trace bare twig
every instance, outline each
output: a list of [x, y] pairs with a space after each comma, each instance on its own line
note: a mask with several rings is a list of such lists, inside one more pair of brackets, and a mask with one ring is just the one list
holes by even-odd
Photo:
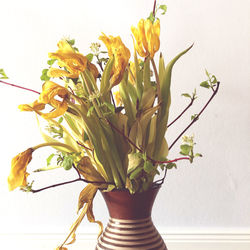
[[212, 95], [209, 99], [208, 101], [198, 114], [189, 124], [179, 135], [169, 147], [169, 151], [181, 137], [194, 123], [198, 120], [200, 116], [207, 107], [208, 105], [217, 93], [220, 85], [220, 82], [217, 82], [217, 85], [215, 90], [213, 90], [213, 94]]
[[193, 103], [195, 98], [193, 97], [192, 97], [190, 102], [188, 106], [182, 111], [180, 115], [175, 118], [172, 122], [167, 125], [168, 128], [178, 120], [187, 110], [191, 107]]
[[33, 92], [40, 95], [40, 92], [36, 91], [32, 89], [27, 88], [14, 84], [13, 84], [0, 80], [1, 83], [14, 87], [24, 89], [22, 90], [26, 90], [32, 92]]

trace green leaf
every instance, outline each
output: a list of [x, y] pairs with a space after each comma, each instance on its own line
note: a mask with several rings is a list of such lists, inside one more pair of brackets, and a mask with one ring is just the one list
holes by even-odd
[[111, 104], [107, 102], [104, 102], [104, 104], [114, 115], [115, 111], [115, 107]]
[[8, 79], [8, 78], [5, 72], [4, 73], [4, 69], [0, 69], [0, 75], [2, 75], [0, 78], [1, 79]]
[[66, 158], [63, 162], [62, 167], [66, 170], [70, 170], [72, 167], [73, 162], [72, 158]]
[[168, 169], [176, 168], [177, 170], [177, 166], [176, 163], [175, 163], [171, 162], [173, 163], [168, 163], [166, 166], [167, 170]]
[[200, 85], [201, 87], [210, 88], [210, 86], [208, 82], [206, 81], [202, 82]]
[[167, 10], [167, 5], [160, 5], [158, 9], [162, 10], [162, 11], [161, 15], [165, 15], [165, 14]]
[[174, 65], [180, 57], [181, 57], [189, 51], [193, 46], [192, 44], [190, 47], [180, 53], [174, 58], [170, 61], [166, 67], [164, 75], [162, 82], [161, 91], [161, 106], [157, 115], [157, 131], [155, 143], [156, 141], [156, 143], [154, 151], [154, 159], [157, 159], [159, 156], [159, 154], [162, 143], [167, 127], [169, 112], [169, 110], [171, 102], [171, 97], [170, 90], [171, 80], [172, 70]]
[[192, 148], [191, 146], [187, 144], [184, 144], [180, 146], [181, 152], [180, 150], [180, 154], [185, 155], [189, 155], [190, 152]]
[[193, 119], [197, 118], [198, 114], [195, 114], [191, 116], [191, 120], [195, 120]]
[[48, 69], [43, 69], [42, 74], [40, 78], [42, 81], [49, 81], [50, 79], [51, 78], [47, 75]]
[[92, 106], [88, 109], [87, 116], [88, 117], [90, 117], [92, 113], [94, 110], [94, 106]]
[[72, 47], [75, 43], [75, 39], [71, 39], [66, 41], [69, 43]]
[[152, 23], [155, 21], [155, 17], [153, 13], [154, 12], [151, 12], [148, 18]]
[[184, 94], [181, 94], [181, 96], [188, 97], [188, 98], [192, 98], [190, 94], [186, 93], [182, 93]]
[[214, 84], [217, 83], [217, 80], [215, 76], [213, 74], [210, 80], [210, 82]]
[[146, 161], [145, 160], [144, 165], [143, 167], [145, 172], [149, 174], [150, 173], [154, 170], [154, 167], [152, 163], [148, 161]]
[[141, 167], [137, 167], [130, 175], [129, 178], [132, 180], [136, 178], [141, 172], [143, 170], [143, 166], [139, 166]]
[[49, 166], [51, 162], [51, 161], [55, 155], [53, 152], [47, 159], [46, 162], [47, 160], [47, 166]]
[[105, 67], [102, 75], [100, 89], [100, 93], [105, 96], [109, 91], [110, 89], [110, 80], [109, 82], [110, 78], [111, 72], [114, 62], [114, 57], [112, 56], [108, 61]]
[[93, 56], [95, 56], [91, 53], [87, 54], [86, 56], [89, 62], [90, 60], [90, 63], [93, 59]]
[[51, 66], [52, 64], [53, 66], [54, 62], [58, 59], [51, 59], [47, 61], [47, 64]]
[[197, 153], [193, 156], [196, 157], [202, 157], [202, 154], [198, 153]]
[[60, 117], [58, 121], [59, 124], [62, 123], [63, 119], [63, 117]]
[[205, 72], [208, 78], [210, 79], [210, 74], [207, 70], [206, 68], [205, 71]]

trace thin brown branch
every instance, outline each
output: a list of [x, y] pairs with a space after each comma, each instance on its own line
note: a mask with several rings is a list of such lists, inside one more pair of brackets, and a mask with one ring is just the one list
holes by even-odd
[[208, 101], [201, 110], [198, 114], [189, 124], [179, 135], [174, 141], [169, 148], [169, 151], [181, 137], [192, 125], [196, 122], [207, 107], [208, 105], [212, 100], [217, 93], [220, 85], [220, 82], [217, 82], [217, 85], [215, 90], [213, 90], [213, 94], [212, 95], [209, 99]]
[[24, 89], [22, 90], [26, 90], [32, 92], [33, 92], [40, 95], [40, 92], [36, 91], [32, 89], [26, 88], [19, 85], [13, 84], [0, 80], [1, 83], [14, 87]]
[[[147, 155], [147, 159], [150, 161], [154, 164], [165, 164], [175, 162], [181, 160], [189, 160], [189, 157], [184, 157], [173, 159], [175, 160], [161, 161], [155, 160], [148, 156]], [[133, 143], [124, 133], [117, 128], [108, 120], [107, 119], [108, 124], [119, 133], [134, 147], [139, 151], [142, 153], [144, 153], [144, 151]]]
[[176, 117], [172, 122], [167, 125], [168, 128], [173, 124], [181, 117], [182, 117], [183, 114], [191, 107], [193, 103], [195, 98], [193, 97], [192, 97], [190, 102], [188, 106], [181, 112], [181, 114]]
[[153, 13], [154, 18], [156, 14], [156, 0], [154, 0]]

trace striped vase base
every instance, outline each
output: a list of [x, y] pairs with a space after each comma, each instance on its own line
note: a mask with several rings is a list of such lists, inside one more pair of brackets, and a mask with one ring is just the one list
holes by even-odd
[[110, 218], [109, 222], [104, 232], [97, 242], [96, 250], [100, 250], [104, 249], [109, 250], [133, 250], [131, 249], [140, 250], [167, 250], [164, 242], [157, 230], [153, 224], [151, 217], [143, 219], [136, 219], [132, 220], [118, 219]]
[[168, 250], [163, 240], [154, 225], [151, 219], [151, 211], [157, 194], [160, 187], [159, 185], [155, 186], [144, 192], [131, 194], [126, 190], [116, 190], [109, 192], [102, 192], [105, 201], [109, 212], [110, 218], [108, 224], [100, 238], [99, 238], [96, 246], [96, 250]]

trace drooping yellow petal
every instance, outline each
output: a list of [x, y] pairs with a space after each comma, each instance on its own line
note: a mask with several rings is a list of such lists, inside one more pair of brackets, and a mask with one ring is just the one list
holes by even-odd
[[27, 184], [27, 176], [29, 175], [26, 171], [27, 166], [31, 160], [32, 158], [32, 154], [34, 150], [35, 149], [30, 148], [25, 151], [19, 154], [12, 159], [11, 166], [11, 170], [10, 174], [8, 178], [8, 186], [10, 191], [11, 191], [20, 186], [26, 186]]
[[[52, 112], [48, 113], [43, 113], [40, 115], [46, 119], [52, 118], [55, 118], [65, 113], [68, 107], [67, 103], [65, 99], [66, 98], [68, 94], [68, 90], [65, 88], [51, 81], [48, 81], [43, 84], [43, 90], [39, 97], [39, 102], [52, 105], [55, 109]], [[64, 100], [60, 101], [54, 98], [58, 96], [62, 98]]]
[[103, 41], [106, 46], [107, 47], [109, 56], [114, 56], [115, 59], [111, 73], [111, 85], [113, 86], [119, 84], [122, 79], [130, 57], [130, 52], [128, 48], [124, 45], [120, 37], [118, 35], [117, 37], [109, 36], [109, 37], [104, 34], [103, 34], [98, 38], [102, 41]]
[[[48, 81], [43, 84], [43, 87], [42, 92], [40, 95], [38, 100], [31, 104], [25, 104], [19, 105], [19, 109], [22, 111], [34, 111], [41, 116], [46, 119], [50, 119], [55, 118], [64, 114], [68, 108], [68, 104], [67, 103], [66, 98], [68, 94], [68, 90], [65, 88], [53, 82], [49, 81]], [[45, 107], [46, 104], [50, 104], [53, 108], [52, 112], [46, 113], [41, 112]], [[54, 98], [57, 96], [63, 99], [62, 100], [58, 100]]]
[[39, 111], [44, 109], [45, 108], [45, 104], [43, 103], [41, 103], [36, 100], [33, 103], [29, 104], [22, 104], [17, 107], [22, 111], [35, 111], [39, 113]]
[[49, 103], [54, 99], [54, 97], [58, 95], [59, 97], [64, 98], [67, 96], [68, 92], [68, 90], [64, 87], [57, 84], [51, 81], [47, 81], [43, 84], [42, 88], [42, 92], [39, 97], [39, 101], [42, 103], [48, 104]]
[[65, 76], [71, 78], [78, 78], [78, 74], [73, 74], [69, 72], [68, 72], [65, 70], [63, 70], [55, 68], [50, 68], [47, 73], [48, 76], [53, 78], [57, 77], [60, 78], [58, 77], [63, 77]]
[[92, 184], [88, 184], [81, 192], [79, 196], [78, 208], [78, 212], [81, 208], [82, 209], [81, 213], [77, 219], [73, 224], [70, 229], [70, 231], [64, 242], [61, 245], [59, 249], [63, 249], [63, 246], [68, 240], [71, 236], [71, 240], [67, 245], [74, 243], [76, 239], [76, 231], [86, 214], [87, 214], [88, 220], [91, 222], [97, 223], [99, 225], [100, 229], [99, 236], [100, 236], [103, 230], [103, 226], [101, 222], [100, 221], [96, 221], [94, 216], [93, 213], [93, 200], [95, 196], [98, 189], [98, 187]]

